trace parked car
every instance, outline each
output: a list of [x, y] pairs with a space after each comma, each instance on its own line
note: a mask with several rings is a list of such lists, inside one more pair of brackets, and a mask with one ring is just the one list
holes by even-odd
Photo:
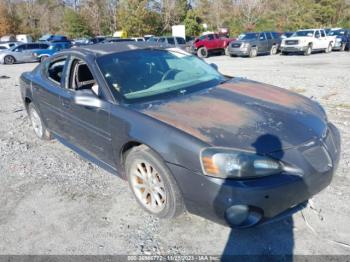
[[233, 56], [242, 56], [255, 57], [260, 54], [269, 54], [274, 55], [278, 52], [281, 41], [280, 34], [276, 32], [249, 32], [243, 34], [238, 41], [233, 42], [229, 45], [228, 50], [228, 55]]
[[335, 38], [335, 42], [333, 48], [333, 50], [337, 50], [342, 51], [349, 50], [350, 44], [350, 30], [348, 29], [337, 29], [335, 30], [331, 30], [328, 34], [328, 36], [334, 36]]
[[44, 43], [27, 43], [25, 44], [21, 44], [17, 46], [11, 47], [10, 49], [0, 52], [0, 63], [5, 64], [11, 64], [25, 62], [34, 62], [38, 60], [32, 55], [35, 50], [48, 48], [49, 46], [48, 44]]
[[9, 49], [20, 44], [22, 44], [22, 42], [0, 42], [0, 51], [8, 50]]
[[340, 154], [340, 137], [337, 128], [328, 120], [325, 112], [317, 102], [287, 90], [245, 79], [225, 77], [202, 60], [179, 49], [144, 43], [120, 43], [95, 45], [60, 52], [47, 59], [31, 72], [22, 73], [20, 81], [21, 95], [36, 135], [42, 139], [56, 138], [63, 143], [90, 161], [127, 180], [137, 201], [148, 212], [161, 218], [172, 218], [182, 213], [185, 208], [190, 212], [236, 228], [252, 226], [266, 222], [285, 211], [289, 214], [296, 211], [302, 203], [329, 185], [338, 163]]
[[302, 53], [305, 55], [309, 55], [315, 51], [323, 51], [327, 53], [331, 52], [334, 44], [334, 37], [327, 37], [325, 30], [321, 29], [303, 29], [305, 30], [300, 30], [294, 33], [291, 37], [287, 39], [283, 39], [281, 45], [281, 50], [282, 54], [295, 53]]
[[61, 35], [45, 34], [47, 35], [43, 35], [41, 38], [40, 37], [38, 41], [41, 42], [70, 42], [70, 40], [65, 36]]
[[112, 43], [127, 42], [134, 42], [136, 41], [130, 38], [125, 38], [113, 37], [109, 37], [107, 38], [102, 42], [105, 43]]
[[42, 62], [48, 58], [49, 57], [60, 51], [71, 48], [72, 46], [73, 45], [69, 42], [52, 42], [54, 43], [50, 43], [48, 48], [41, 49], [35, 50], [32, 54], [36, 59], [36, 61], [38, 61]]
[[237, 39], [231, 38], [220, 37], [219, 34], [212, 33], [208, 33], [210, 34], [203, 35], [196, 39], [193, 43], [189, 48], [188, 51], [192, 53], [197, 54], [197, 56], [201, 58], [205, 58], [209, 56], [210, 53], [215, 52], [222, 52], [226, 54], [228, 54], [227, 50], [230, 43], [236, 40]]
[[295, 32], [285, 32], [281, 35], [281, 39], [283, 39], [291, 37]]
[[186, 50], [187, 45], [186, 44], [186, 40], [184, 38], [180, 37], [166, 36], [161, 36], [163, 37], [159, 37], [157, 42], [163, 44], [173, 45], [184, 50]]
[[16, 35], [16, 40], [19, 42], [28, 43], [32, 43], [33, 41], [32, 37], [30, 35], [26, 34], [18, 34], [20, 35]]

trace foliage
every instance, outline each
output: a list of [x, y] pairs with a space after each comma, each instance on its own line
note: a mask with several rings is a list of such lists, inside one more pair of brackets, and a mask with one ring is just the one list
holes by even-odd
[[64, 29], [66, 33], [69, 37], [74, 38], [90, 36], [91, 34], [91, 29], [88, 25], [87, 22], [82, 15], [70, 9], [69, 9], [65, 12], [63, 21], [64, 23]]
[[199, 16], [195, 10], [189, 10], [184, 21], [185, 26], [186, 30], [186, 34], [189, 36], [197, 36], [201, 33], [202, 29], [201, 20]]

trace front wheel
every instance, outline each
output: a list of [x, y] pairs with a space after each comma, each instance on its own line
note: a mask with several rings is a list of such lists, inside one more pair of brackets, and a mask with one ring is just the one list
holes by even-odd
[[197, 52], [197, 56], [201, 58], [207, 58], [209, 54], [208, 55], [208, 51], [206, 47], [203, 47], [199, 48]]
[[311, 55], [312, 51], [312, 46], [309, 45], [305, 51], [304, 50], [304, 55], [307, 56]]
[[156, 153], [146, 146], [142, 145], [130, 150], [127, 154], [125, 162], [125, 168], [129, 184], [130, 187], [137, 201], [144, 210], [160, 218], [171, 219], [181, 214], [184, 210], [183, 200], [179, 189], [175, 180], [164, 162]]
[[30, 103], [28, 107], [28, 113], [31, 124], [35, 133], [37, 137], [43, 140], [50, 140], [51, 138], [51, 134], [46, 128], [40, 116], [39, 112], [33, 103]]
[[229, 47], [228, 45], [225, 49], [225, 54], [226, 56], [230, 56], [231, 58], [231, 55], [229, 51]]
[[4, 64], [14, 64], [16, 61], [14, 57], [10, 55], [8, 55], [4, 57]]
[[342, 43], [341, 48], [340, 46], [340, 51], [343, 52], [345, 51], [346, 47], [346, 43]]
[[257, 48], [256, 47], [252, 47], [249, 53], [249, 57], [252, 58], [257, 56]]

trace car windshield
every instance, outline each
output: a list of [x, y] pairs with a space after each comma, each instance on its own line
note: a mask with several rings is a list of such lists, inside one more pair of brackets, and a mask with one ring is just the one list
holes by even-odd
[[327, 34], [330, 36], [340, 36], [345, 35], [345, 30], [334, 30], [332, 31], [331, 31]]
[[112, 89], [128, 103], [132, 103], [140, 100], [157, 99], [157, 96], [171, 95], [182, 95], [186, 93], [216, 85], [226, 79], [212, 67], [196, 57], [188, 54], [177, 49], [145, 49], [111, 54], [98, 58], [97, 62], [107, 82]]
[[241, 37], [240, 40], [255, 40], [257, 39], [259, 34], [257, 33], [245, 33], [247, 34], [243, 34], [245, 35]]
[[312, 30], [301, 30], [303, 31], [298, 31], [293, 34], [293, 36], [302, 37], [308, 36], [312, 37], [314, 33], [314, 31]]

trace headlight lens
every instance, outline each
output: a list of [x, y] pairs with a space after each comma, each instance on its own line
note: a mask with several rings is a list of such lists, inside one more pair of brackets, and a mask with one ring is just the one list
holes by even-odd
[[221, 148], [207, 148], [202, 151], [200, 157], [203, 171], [205, 175], [223, 178], [253, 178], [267, 176], [280, 173], [284, 170], [283, 164], [279, 161], [265, 156], [261, 156], [253, 153]]
[[241, 46], [241, 48], [248, 48], [250, 44], [248, 43], [243, 43]]
[[338, 42], [341, 42], [343, 40], [340, 38], [336, 38], [337, 43]]

